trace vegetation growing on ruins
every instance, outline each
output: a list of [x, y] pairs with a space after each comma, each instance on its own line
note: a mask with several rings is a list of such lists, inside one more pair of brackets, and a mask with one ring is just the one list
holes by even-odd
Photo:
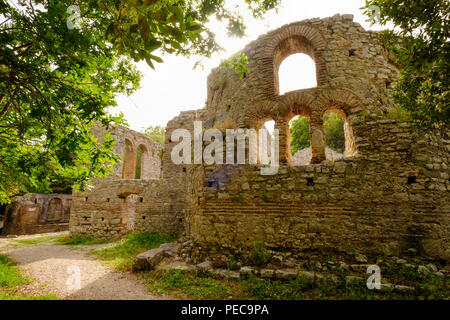
[[393, 23], [396, 29], [382, 32], [380, 36], [386, 47], [394, 56], [394, 63], [400, 68], [399, 81], [394, 88], [393, 97], [398, 105], [408, 111], [412, 118], [420, 124], [429, 126], [435, 123], [442, 123], [448, 125], [450, 120], [450, 98], [448, 77], [449, 73], [450, 47], [449, 39], [450, 35], [450, 2], [446, 0], [414, 1], [393, 0], [389, 1], [381, 0], [366, 0], [366, 9], [375, 6], [379, 8], [379, 17], [377, 16], [378, 10], [372, 11], [367, 9], [368, 13], [375, 13], [371, 16], [374, 21], [382, 24]]
[[267, 265], [271, 258], [271, 255], [269, 251], [264, 242], [258, 242], [253, 248], [251, 255], [251, 257], [252, 263], [256, 266], [263, 266]]
[[219, 278], [213, 275], [206, 275], [200, 272], [173, 270], [154, 270], [144, 274], [143, 278], [150, 292], [160, 294], [171, 294], [179, 298], [196, 299], [227, 299], [302, 300], [306, 299], [319, 300], [351, 299], [360, 300], [409, 299], [444, 299], [450, 295], [450, 283], [448, 279], [428, 274], [424, 276], [413, 275], [404, 272], [401, 266], [395, 266], [384, 275], [387, 279], [382, 278], [382, 282], [390, 281], [396, 284], [407, 284], [415, 287], [415, 291], [406, 290], [402, 291], [374, 290], [369, 290], [366, 285], [367, 275], [353, 272], [338, 268], [332, 271], [323, 273], [321, 278], [314, 280], [300, 273], [295, 280], [286, 281], [263, 279], [253, 276], [243, 279], [236, 280]]

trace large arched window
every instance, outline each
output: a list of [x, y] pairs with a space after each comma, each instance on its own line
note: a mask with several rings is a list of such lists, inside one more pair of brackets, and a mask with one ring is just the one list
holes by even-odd
[[122, 178], [125, 179], [134, 179], [135, 177], [136, 161], [136, 151], [134, 148], [133, 144], [127, 139], [125, 139], [125, 147], [123, 159], [123, 165]]
[[146, 147], [144, 145], [140, 145], [137, 150], [136, 158], [136, 162], [135, 179], [141, 179], [146, 178], [147, 174], [147, 169], [146, 164], [148, 156], [148, 152]]
[[292, 36], [281, 41], [274, 50], [273, 56], [274, 68], [275, 94], [282, 94], [288, 91], [303, 89], [310, 87], [315, 87], [318, 79], [318, 73], [316, 69], [315, 52], [312, 43], [306, 38], [302, 36]]
[[302, 53], [293, 54], [284, 59], [280, 65], [278, 78], [279, 82], [279, 90], [281, 95], [287, 92], [297, 90], [315, 87], [317, 86], [316, 71], [316, 66], [314, 61], [307, 55]]

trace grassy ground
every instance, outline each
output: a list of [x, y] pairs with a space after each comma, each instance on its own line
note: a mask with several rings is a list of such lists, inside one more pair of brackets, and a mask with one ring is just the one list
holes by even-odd
[[89, 236], [72, 236], [74, 237], [68, 236], [64, 236], [59, 239], [58, 240], [58, 244], [67, 245], [90, 245], [103, 244], [110, 243], [114, 241], [113, 239], [97, 239], [93, 237]]
[[62, 241], [62, 239], [67, 236], [56, 235], [52, 235], [54, 236], [47, 236], [35, 237], [26, 239], [12, 240], [13, 242], [26, 245], [38, 245], [48, 243], [56, 243]]
[[16, 267], [14, 262], [4, 255], [0, 255], [0, 300], [54, 300], [58, 299], [55, 295], [51, 294], [43, 295], [35, 295], [23, 294], [19, 291], [21, 291], [21, 286], [30, 284], [32, 281], [23, 275], [21, 271]]
[[[230, 279], [221, 279], [214, 276], [196, 272], [188, 272], [176, 270], [155, 270], [141, 274], [150, 292], [163, 295], [168, 294], [179, 298], [198, 299], [247, 299], [292, 300], [309, 299], [313, 300], [326, 299], [350, 299], [354, 300], [365, 299], [448, 299], [450, 295], [450, 283], [448, 278], [444, 279], [432, 274], [420, 275], [415, 271], [389, 261], [383, 268], [382, 282], [416, 287], [416, 291], [395, 292], [389, 291], [369, 290], [365, 283], [369, 275], [352, 272], [339, 268], [322, 274], [323, 278], [315, 282], [311, 280], [300, 276], [296, 279], [291, 281], [281, 281], [262, 279], [253, 276], [247, 279], [234, 280]], [[117, 270], [129, 271], [136, 255], [166, 242], [170, 242], [175, 239], [170, 236], [144, 232], [136, 234], [130, 234], [123, 240], [114, 246], [93, 250], [94, 254]], [[361, 276], [364, 280], [350, 282], [345, 280], [348, 275]]]
[[170, 242], [175, 240], [174, 236], [166, 235], [162, 235], [155, 233], [143, 232], [141, 233], [131, 233], [126, 236], [126, 238], [119, 242], [117, 245], [93, 250], [92, 253], [96, 255], [101, 260], [105, 262], [116, 270], [127, 271], [131, 270], [132, 264], [134, 259], [138, 254], [159, 246], [160, 244]]
[[143, 279], [152, 293], [163, 294], [170, 294], [180, 298], [197, 299], [251, 299], [274, 300], [324, 300], [347, 299], [353, 300], [406, 299], [448, 299], [450, 295], [450, 282], [434, 277], [420, 280], [420, 284], [416, 281], [415, 286], [422, 288], [415, 292], [396, 292], [372, 290], [367, 289], [364, 281], [354, 282], [347, 282], [343, 273], [333, 280], [330, 274], [315, 282], [309, 279], [300, 276], [296, 280], [288, 281], [281, 281], [262, 279], [254, 277], [243, 280], [217, 279], [212, 276], [206, 276], [195, 272], [191, 272], [154, 270], [143, 275]]

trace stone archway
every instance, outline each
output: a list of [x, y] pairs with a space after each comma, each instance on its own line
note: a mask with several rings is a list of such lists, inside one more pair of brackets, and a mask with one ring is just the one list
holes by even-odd
[[49, 201], [46, 218], [46, 221], [58, 221], [62, 219], [64, 215], [64, 210], [62, 200], [59, 198], [54, 198]]

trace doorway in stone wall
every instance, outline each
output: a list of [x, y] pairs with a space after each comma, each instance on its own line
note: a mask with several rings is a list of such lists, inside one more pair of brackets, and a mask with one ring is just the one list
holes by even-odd
[[55, 198], [51, 199], [48, 206], [47, 213], [46, 221], [49, 222], [53, 222], [61, 220], [63, 216], [63, 204], [61, 199], [59, 198]]
[[122, 211], [122, 220], [125, 226], [127, 231], [132, 231], [135, 229], [135, 225], [136, 207], [137, 203], [140, 198], [137, 194], [129, 194], [124, 200]]

